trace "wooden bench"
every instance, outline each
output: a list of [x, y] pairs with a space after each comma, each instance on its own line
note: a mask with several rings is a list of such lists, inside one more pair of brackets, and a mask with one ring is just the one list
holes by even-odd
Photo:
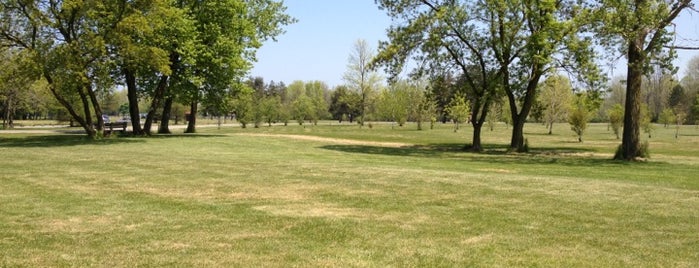
[[112, 123], [105, 123], [104, 126], [104, 135], [106, 136], [111, 134], [114, 130], [118, 130], [122, 133], [124, 133], [126, 130], [127, 126], [127, 122], [114, 122]]

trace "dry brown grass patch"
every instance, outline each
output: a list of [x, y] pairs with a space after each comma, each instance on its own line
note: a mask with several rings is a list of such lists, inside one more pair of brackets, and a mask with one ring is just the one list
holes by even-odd
[[331, 138], [323, 137], [302, 135], [284, 134], [261, 134], [245, 133], [241, 133], [237, 135], [268, 137], [283, 138], [299, 140], [320, 142], [327, 143], [345, 145], [357, 145], [374, 146], [383, 147], [398, 148], [410, 146], [413, 146], [414, 144], [395, 142], [386, 142], [364, 141], [348, 139]]

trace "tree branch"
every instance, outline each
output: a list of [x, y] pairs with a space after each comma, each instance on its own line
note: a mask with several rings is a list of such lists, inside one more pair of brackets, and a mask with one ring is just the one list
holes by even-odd
[[691, 1], [689, 0], [679, 0], [670, 12], [670, 14], [661, 21], [660, 21], [658, 25], [654, 28], [655, 32], [652, 37], [645, 49], [641, 48], [647, 53], [655, 47], [656, 43], [659, 42], [662, 35], [661, 29], [663, 29], [672, 23], [673, 20], [680, 14], [683, 9], [692, 6], [690, 5]]
[[699, 46], [694, 47], [690, 46], [685, 46], [669, 45], [665, 45], [662, 47], [670, 49], [687, 50], [699, 50]]

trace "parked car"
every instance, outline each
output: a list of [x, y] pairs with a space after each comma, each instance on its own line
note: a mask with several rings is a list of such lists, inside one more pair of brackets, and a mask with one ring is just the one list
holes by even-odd
[[102, 117], [104, 124], [106, 124], [110, 123], [110, 119], [108, 115], [103, 114]]

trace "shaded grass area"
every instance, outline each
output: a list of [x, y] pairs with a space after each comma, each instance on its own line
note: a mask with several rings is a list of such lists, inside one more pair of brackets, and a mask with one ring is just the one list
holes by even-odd
[[[696, 178], [698, 148], [685, 148], [694, 141], [658, 138], [660, 156], [642, 164], [609, 161], [606, 137], [590, 138], [583, 144], [567, 144], [568, 135], [529, 139], [538, 146], [529, 154], [505, 154], [506, 129], [488, 137], [488, 153], [476, 154], [461, 151], [465, 133], [454, 133], [447, 127], [428, 132], [377, 126], [370, 130], [351, 127], [324, 126], [283, 128], [202, 130], [203, 134], [138, 138], [118, 137], [94, 141], [75, 136], [0, 135], [0, 155], [4, 159], [0, 183], [0, 266], [293, 266], [413, 266], [436, 267], [471, 266], [608, 266], [621, 267], [654, 266], [695, 267], [699, 262], [699, 183]], [[408, 143], [413, 145], [396, 147], [295, 139], [282, 136], [253, 136], [249, 133], [286, 133], [343, 139]], [[677, 150], [687, 152], [677, 156], [672, 153]], [[603, 131], [602, 125], [590, 131]]]

